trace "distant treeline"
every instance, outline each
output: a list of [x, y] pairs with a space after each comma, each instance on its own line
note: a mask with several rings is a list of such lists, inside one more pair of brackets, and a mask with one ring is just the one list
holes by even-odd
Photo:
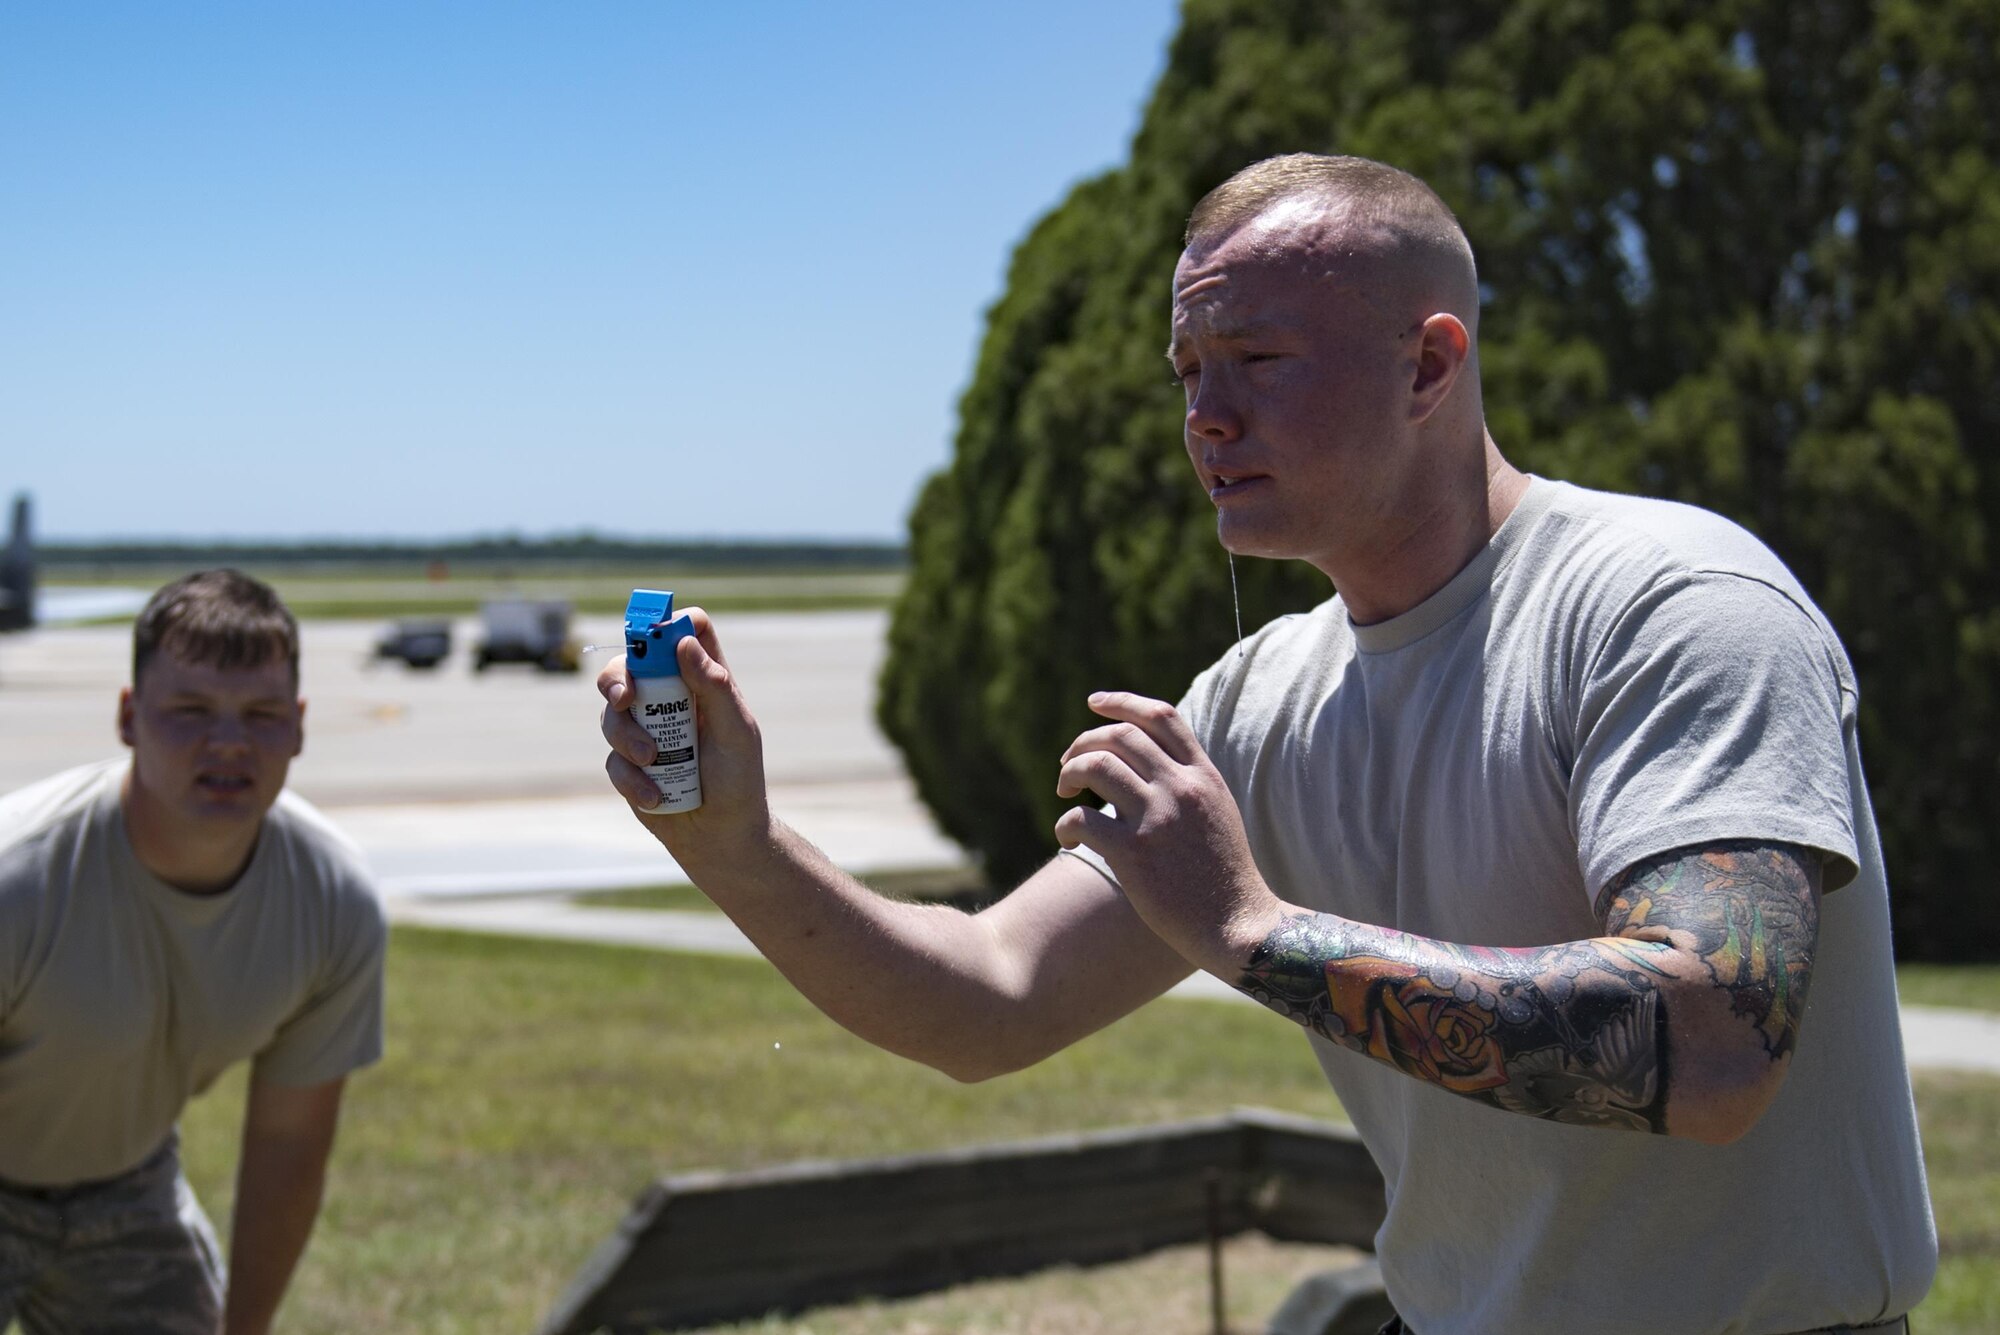
[[906, 547], [897, 543], [769, 541], [734, 541], [667, 543], [634, 541], [586, 535], [534, 539], [508, 535], [431, 543], [311, 541], [295, 543], [161, 542], [107, 543], [37, 542], [36, 559], [45, 570], [147, 566], [178, 567], [217, 565], [257, 566], [406, 567], [441, 563], [466, 566], [637, 565], [741, 569], [810, 567], [815, 569], [898, 570], [907, 565]]

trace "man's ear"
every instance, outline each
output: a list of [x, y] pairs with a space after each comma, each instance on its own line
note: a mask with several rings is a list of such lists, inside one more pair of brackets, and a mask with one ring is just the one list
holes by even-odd
[[135, 706], [132, 686], [122, 687], [118, 699], [116, 724], [119, 737], [124, 745], [131, 747], [135, 745], [135, 729], [134, 724]]
[[1471, 337], [1463, 322], [1451, 313], [1437, 313], [1423, 321], [1416, 353], [1416, 371], [1411, 385], [1410, 419], [1420, 423], [1428, 419], [1446, 399], [1471, 354]]

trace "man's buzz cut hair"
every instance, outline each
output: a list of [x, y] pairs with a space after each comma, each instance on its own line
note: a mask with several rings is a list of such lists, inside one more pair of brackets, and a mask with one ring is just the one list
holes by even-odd
[[231, 568], [198, 571], [166, 585], [153, 595], [135, 621], [133, 656], [133, 684], [136, 689], [148, 663], [163, 648], [182, 661], [223, 669], [254, 668], [281, 659], [287, 664], [294, 690], [300, 676], [297, 620], [268, 585]]
[[1469, 241], [1453, 212], [1429, 186], [1412, 174], [1369, 158], [1298, 153], [1267, 158], [1244, 168], [1206, 194], [1193, 208], [1183, 240], [1188, 249], [1218, 241], [1283, 199], [1315, 199], [1340, 210], [1352, 222], [1395, 238], [1397, 242], [1461, 253], [1469, 264], [1472, 258]]

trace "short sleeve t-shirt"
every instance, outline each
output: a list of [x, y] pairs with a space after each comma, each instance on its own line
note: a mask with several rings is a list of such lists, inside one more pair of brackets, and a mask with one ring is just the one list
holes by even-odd
[[1922, 1298], [1935, 1268], [1935, 1244], [1898, 1021], [1884, 874], [1857, 750], [1854, 679], [1835, 635], [1783, 564], [1740, 527], [1693, 507], [1603, 494], [1537, 479], [1488, 547], [1425, 603], [1387, 622], [1355, 626], [1339, 599], [1267, 626], [1196, 679], [1180, 707], [1239, 803], [1258, 868], [1281, 900], [1450, 942], [1523, 948], [1602, 935], [1598, 896], [1618, 873], [1652, 855], [1723, 839], [1780, 842], [1818, 851], [1828, 887], [1809, 1002], [1791, 1068], [1775, 1102], [1750, 1132], [1728, 1147], [1560, 1123], [1483, 1106], [1413, 1079], [1311, 1034], [1316, 1056], [1386, 1177], [1389, 1210], [1377, 1240], [1386, 1283], [1401, 1314], [1422, 1335], [1487, 1335], [1572, 1330], [1602, 1335], [1759, 1335], [1898, 1316]]
[[268, 814], [250, 862], [236, 884], [216, 895], [176, 891], [146, 870], [130, 849], [119, 799], [124, 761], [75, 769], [0, 799], [0, 1178], [28, 1185], [61, 1185], [112, 1177], [138, 1164], [165, 1140], [186, 1101], [238, 1060], [251, 1059], [255, 1081], [305, 1087], [342, 1076], [380, 1057], [385, 918], [357, 850], [305, 802], [285, 792]]

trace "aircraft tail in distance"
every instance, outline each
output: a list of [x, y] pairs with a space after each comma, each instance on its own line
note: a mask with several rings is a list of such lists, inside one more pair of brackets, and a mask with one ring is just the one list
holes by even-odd
[[15, 496], [10, 530], [4, 551], [0, 551], [0, 631], [24, 630], [35, 624], [35, 561], [32, 537], [31, 504], [29, 496], [24, 493]]

